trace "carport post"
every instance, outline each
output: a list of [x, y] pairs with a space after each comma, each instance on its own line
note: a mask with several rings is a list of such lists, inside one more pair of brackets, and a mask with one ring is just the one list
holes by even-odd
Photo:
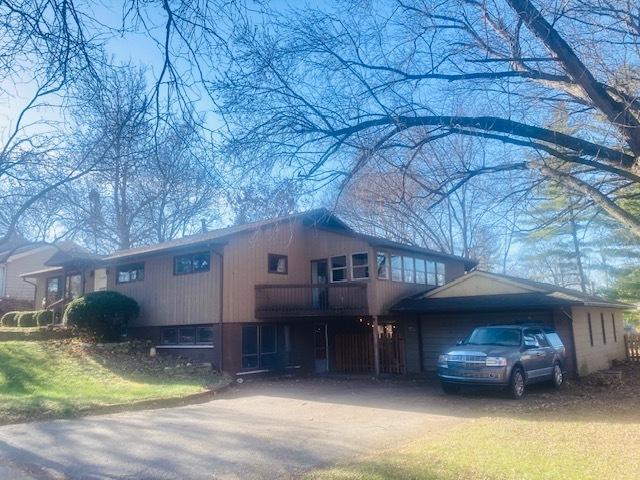
[[373, 315], [372, 324], [373, 340], [374, 362], [374, 368], [375, 376], [379, 376], [380, 372], [380, 363], [379, 342], [379, 338], [378, 317]]

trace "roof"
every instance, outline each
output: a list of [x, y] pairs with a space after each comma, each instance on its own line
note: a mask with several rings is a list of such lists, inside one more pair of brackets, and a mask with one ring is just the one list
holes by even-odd
[[[512, 276], [480, 271], [474, 271], [455, 280], [441, 287], [410, 296], [401, 300], [391, 307], [391, 311], [402, 312], [419, 312], [424, 313], [498, 310], [509, 310], [523, 308], [547, 308], [557, 306], [569, 306], [573, 305], [596, 306], [609, 308], [632, 309], [636, 307], [624, 303], [596, 296], [588, 295], [578, 291], [549, 284]], [[453, 286], [478, 277], [484, 277], [487, 281], [496, 280], [503, 280], [524, 287], [527, 293], [501, 293], [474, 295], [432, 297], [444, 293]]]
[[101, 260], [101, 256], [93, 253], [86, 249], [72, 242], [61, 242], [60, 244], [56, 244], [57, 250], [44, 264], [48, 266], [59, 266], [71, 264], [79, 265], [80, 264], [92, 263]]
[[0, 244], [0, 262], [6, 262], [11, 256], [15, 255], [39, 248], [47, 243], [42, 241], [34, 242], [29, 241], [19, 235], [14, 233], [6, 240]]
[[399, 243], [386, 239], [363, 234], [356, 232], [335, 215], [325, 208], [313, 210], [241, 225], [237, 225], [186, 236], [165, 242], [117, 251], [103, 258], [104, 261], [111, 261], [175, 250], [198, 245], [209, 245], [213, 244], [224, 245], [229, 238], [235, 235], [253, 231], [265, 227], [281, 223], [285, 223], [300, 219], [310, 226], [315, 226], [340, 231], [354, 237], [363, 239], [372, 245], [411, 251], [464, 262], [467, 266], [472, 267], [476, 265], [474, 261], [460, 257], [420, 247]]
[[57, 272], [62, 272], [64, 268], [60, 267], [48, 267], [50, 268], [46, 268], [30, 272], [23, 273], [19, 275], [20, 277], [25, 278], [34, 277], [43, 274]]

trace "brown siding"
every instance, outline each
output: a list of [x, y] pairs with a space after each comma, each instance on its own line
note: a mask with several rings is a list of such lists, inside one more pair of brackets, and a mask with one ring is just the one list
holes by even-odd
[[[144, 263], [145, 274], [143, 281], [123, 284], [115, 284], [117, 265], [110, 266], [108, 276], [108, 288], [132, 297], [141, 305], [141, 316], [132, 326], [151, 326], [216, 323], [220, 321], [220, 267], [221, 263], [217, 254], [211, 249], [211, 267], [209, 272], [180, 275], [173, 275], [173, 255], [157, 256], [134, 262], [123, 262], [119, 265], [134, 263]], [[202, 249], [197, 249], [189, 253], [195, 253], [203, 251]]]

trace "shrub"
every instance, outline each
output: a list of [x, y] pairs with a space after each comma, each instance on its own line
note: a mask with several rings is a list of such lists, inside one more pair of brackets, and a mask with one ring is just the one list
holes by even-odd
[[13, 313], [21, 311], [29, 310], [33, 310], [33, 301], [29, 301], [10, 297], [0, 298], [0, 317], [7, 313]]
[[19, 312], [17, 316], [17, 323], [19, 327], [33, 327], [37, 326], [36, 316], [37, 312], [35, 311], [27, 311], [23, 312]]
[[123, 330], [131, 320], [135, 319], [139, 313], [139, 306], [134, 299], [113, 291], [100, 291], [89, 293], [76, 299], [69, 303], [64, 314], [64, 322], [69, 325], [93, 336], [100, 341], [117, 341], [121, 336]]
[[38, 326], [43, 326], [52, 324], [54, 319], [54, 315], [52, 310], [40, 310], [36, 312], [36, 321]]
[[0, 323], [4, 326], [9, 327], [13, 327], [17, 326], [17, 315], [21, 313], [22, 312], [16, 311], [12, 311], [5, 313], [0, 320]]

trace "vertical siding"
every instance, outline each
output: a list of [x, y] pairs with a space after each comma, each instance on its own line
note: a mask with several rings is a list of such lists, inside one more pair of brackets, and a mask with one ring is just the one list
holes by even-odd
[[[607, 308], [583, 307], [572, 307], [572, 313], [577, 362], [577, 368], [579, 375], [585, 375], [600, 370], [610, 368], [612, 360], [624, 360], [626, 356], [624, 344], [624, 336], [622, 310]], [[591, 347], [588, 324], [588, 313], [591, 314], [592, 329], [594, 344]], [[604, 343], [603, 338], [600, 315], [603, 312], [607, 344]], [[614, 339], [613, 327], [611, 319], [612, 312], [614, 315], [616, 327], [617, 343]]]
[[[156, 256], [133, 262], [127, 261], [120, 264], [144, 263], [145, 276], [143, 281], [116, 285], [115, 279], [118, 265], [110, 266], [108, 276], [108, 288], [132, 297], [141, 305], [141, 317], [131, 326], [153, 326], [212, 323], [220, 322], [220, 261], [218, 255], [210, 249], [211, 268], [209, 272], [180, 275], [173, 275], [173, 255]], [[196, 253], [204, 250], [200, 248], [187, 253]]]

